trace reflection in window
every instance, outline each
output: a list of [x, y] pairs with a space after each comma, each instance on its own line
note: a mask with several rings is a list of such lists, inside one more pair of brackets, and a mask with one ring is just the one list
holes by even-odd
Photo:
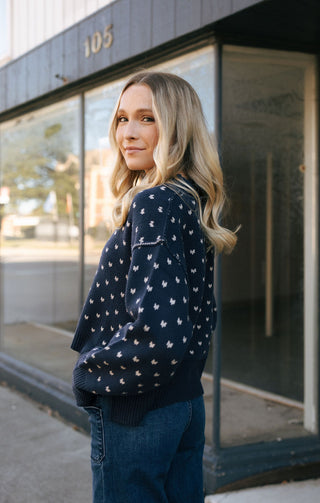
[[86, 94], [85, 109], [85, 121], [86, 131], [85, 136], [86, 140], [85, 147], [85, 223], [86, 248], [86, 252], [99, 254], [103, 245], [110, 235], [112, 224], [112, 216], [113, 200], [109, 184], [111, 174], [113, 165], [113, 155], [110, 148], [108, 136], [108, 130], [110, 118], [114, 107], [125, 81], [121, 80], [94, 91]]
[[[299, 168], [304, 158], [304, 123], [305, 63], [260, 51], [255, 53], [226, 50], [224, 54], [223, 75], [223, 165], [231, 196], [231, 211], [229, 215], [229, 226], [242, 225], [237, 246], [232, 256], [223, 258], [222, 319], [222, 376], [226, 379], [222, 403], [222, 437], [225, 444], [245, 443], [307, 434], [303, 428], [303, 309], [304, 289], [303, 224], [303, 174]], [[242, 413], [251, 409], [251, 414]]]
[[[78, 98], [34, 113], [2, 125], [1, 130], [1, 186], [8, 197], [6, 203], [2, 206], [1, 245], [4, 297], [3, 316], [4, 348], [6, 352], [29, 363], [68, 379], [71, 368], [60, 373], [58, 361], [68, 358], [70, 339], [62, 336], [61, 330], [73, 330], [78, 314], [79, 289], [78, 284], [79, 196], [79, 157]], [[65, 348], [65, 353], [54, 353], [60, 346]], [[54, 351], [50, 357], [48, 351]]]

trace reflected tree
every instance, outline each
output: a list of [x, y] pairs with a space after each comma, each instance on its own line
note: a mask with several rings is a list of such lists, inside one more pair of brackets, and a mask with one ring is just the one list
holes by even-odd
[[60, 217], [66, 216], [70, 209], [70, 201], [72, 202], [74, 214], [77, 218], [78, 211], [79, 163], [78, 156], [74, 154], [73, 141], [74, 127], [70, 129], [64, 122], [54, 122], [44, 119], [40, 121], [18, 124], [14, 127], [3, 131], [1, 135], [1, 155], [2, 185], [10, 187], [10, 213], [21, 213], [21, 205], [28, 203], [29, 214], [42, 216], [48, 212], [48, 208], [45, 204], [48, 198], [49, 193], [53, 191], [56, 195], [57, 213]]

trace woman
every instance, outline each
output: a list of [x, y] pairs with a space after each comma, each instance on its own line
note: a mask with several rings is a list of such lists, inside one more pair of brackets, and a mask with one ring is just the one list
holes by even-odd
[[199, 98], [188, 83], [175, 75], [156, 72], [143, 72], [131, 77], [122, 91], [110, 126], [110, 138], [117, 155], [111, 185], [116, 201], [114, 212], [115, 231], [105, 246], [95, 278], [79, 320], [72, 346], [80, 355], [73, 374], [74, 388], [77, 403], [88, 411], [91, 424], [92, 448], [93, 497], [94, 503], [199, 503], [203, 501], [202, 460], [204, 444], [204, 416], [203, 391], [200, 380], [216, 321], [216, 312], [213, 291], [214, 250], [230, 252], [237, 241], [234, 233], [220, 226], [219, 217], [224, 202], [223, 181], [217, 153], [206, 127]]

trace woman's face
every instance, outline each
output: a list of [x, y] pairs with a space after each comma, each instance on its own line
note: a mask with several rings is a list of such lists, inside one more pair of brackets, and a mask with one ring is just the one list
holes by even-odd
[[158, 142], [159, 135], [152, 108], [152, 94], [150, 88], [146, 85], [139, 85], [133, 84], [123, 94], [120, 101], [117, 116], [117, 123], [116, 140], [129, 170], [148, 170], [154, 166], [153, 152]]

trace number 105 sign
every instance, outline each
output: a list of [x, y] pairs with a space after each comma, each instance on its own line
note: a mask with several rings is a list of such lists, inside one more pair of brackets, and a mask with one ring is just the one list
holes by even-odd
[[103, 32], [97, 31], [91, 36], [87, 37], [84, 43], [85, 49], [85, 54], [86, 58], [90, 58], [91, 54], [95, 54], [99, 53], [102, 48], [106, 49], [110, 48], [113, 42], [113, 35], [112, 31], [113, 25], [109, 23], [105, 28]]

